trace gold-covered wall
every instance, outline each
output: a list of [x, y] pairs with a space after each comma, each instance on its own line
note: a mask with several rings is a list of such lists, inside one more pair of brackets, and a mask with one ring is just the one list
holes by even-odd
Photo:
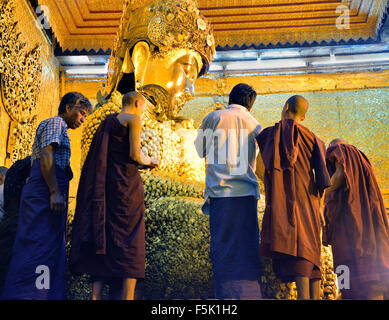
[[[373, 72], [284, 76], [229, 77], [222, 79], [202, 79], [198, 81], [197, 88], [198, 97], [188, 102], [179, 115], [194, 118], [196, 127], [200, 125], [203, 118], [214, 109], [215, 103], [223, 102], [225, 106], [228, 101], [228, 94], [234, 85], [240, 82], [244, 82], [253, 86], [258, 93], [257, 99], [252, 113], [263, 127], [270, 126], [279, 121], [282, 108], [286, 100], [292, 95], [297, 93], [302, 95], [309, 101], [310, 106], [305, 124], [327, 144], [337, 136], [345, 139], [359, 148], [368, 156], [374, 166], [380, 188], [389, 189], [389, 158], [387, 154], [389, 118], [389, 71], [384, 71]], [[210, 95], [212, 91], [221, 95], [216, 96]]]
[[59, 72], [60, 66], [58, 60], [55, 58], [52, 46], [48, 41], [43, 32], [37, 25], [30, 7], [24, 0], [22, 1], [15, 1], [15, 12], [18, 23], [17, 28], [21, 34], [21, 38], [26, 42], [26, 46], [29, 50], [39, 44], [41, 53], [40, 62], [42, 66], [42, 73], [40, 81], [40, 90], [37, 101], [38, 117], [38, 123], [47, 118], [56, 115], [60, 99], [60, 87]]
[[[307, 117], [303, 124], [309, 128], [321, 138], [327, 145], [333, 139], [337, 137], [343, 138], [363, 151], [371, 161], [375, 169], [380, 187], [385, 189], [389, 188], [389, 165], [387, 152], [388, 136], [388, 125], [389, 88], [381, 89], [367, 89], [355, 91], [309, 92], [301, 93], [310, 103]], [[293, 93], [284, 93], [282, 94], [275, 94], [259, 95], [254, 106], [252, 113], [263, 127], [270, 126], [279, 121], [282, 108], [285, 102]], [[213, 98], [201, 97], [188, 103], [182, 111], [182, 115], [194, 118], [196, 124], [199, 125], [204, 116], [212, 110]]]
[[[10, 57], [16, 61], [9, 61], [16, 66], [10, 72], [12, 77], [17, 79], [24, 76], [23, 69], [23, 64], [26, 58], [30, 57], [33, 50], [38, 50], [39, 54], [37, 59], [33, 60], [35, 66], [39, 73], [31, 88], [10, 88], [15, 92], [21, 91], [19, 95], [26, 94], [25, 90], [33, 90], [37, 92], [34, 98], [34, 103], [27, 101], [25, 103], [31, 103], [31, 109], [29, 113], [32, 117], [35, 116], [33, 121], [29, 121], [23, 122], [23, 119], [16, 119], [11, 125], [11, 119], [5, 109], [5, 104], [13, 102], [6, 99], [0, 105], [1, 110], [0, 117], [0, 165], [10, 166], [14, 160], [9, 153], [12, 148], [12, 139], [7, 147], [10, 125], [13, 127], [19, 124], [21, 129], [25, 131], [30, 131], [24, 133], [27, 140], [28, 134], [35, 131], [37, 124], [46, 118], [56, 115], [60, 97], [59, 74], [59, 64], [53, 53], [52, 47], [41, 28], [37, 25], [31, 8], [27, 1], [21, 0], [15, 1], [4, 1], [4, 3], [8, 3], [7, 8], [14, 7], [12, 14], [12, 21], [6, 21], [11, 24], [17, 22], [14, 32], [20, 35], [16, 44], [3, 41], [1, 44], [1, 51], [12, 51]], [[23, 109], [22, 103], [17, 103], [12, 107], [16, 115]], [[28, 141], [23, 141], [23, 148], [29, 149], [33, 142], [28, 139]], [[2, 40], [7, 38], [7, 34], [2, 34]], [[7, 81], [4, 86], [10, 85]], [[3, 73], [2, 78], [7, 78]], [[20, 44], [21, 50], [17, 49]], [[26, 149], [26, 153], [30, 152]]]

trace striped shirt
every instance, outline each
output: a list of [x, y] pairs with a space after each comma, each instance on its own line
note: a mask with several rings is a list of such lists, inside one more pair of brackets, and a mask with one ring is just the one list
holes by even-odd
[[31, 159], [31, 163], [40, 158], [40, 154], [43, 148], [49, 145], [53, 144], [55, 145], [54, 154], [54, 158], [55, 164], [64, 170], [68, 166], [70, 166], [70, 162], [71, 150], [69, 137], [67, 131], [68, 127], [66, 123], [61, 116], [56, 116], [45, 120], [40, 123], [36, 131], [36, 132]]

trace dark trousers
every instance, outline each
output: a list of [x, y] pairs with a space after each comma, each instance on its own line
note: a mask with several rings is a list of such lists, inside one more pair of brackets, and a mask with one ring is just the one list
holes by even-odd
[[211, 237], [210, 252], [215, 282], [216, 298], [227, 299], [256, 299], [261, 297], [259, 286], [260, 269], [259, 246], [259, 233], [257, 211], [257, 199], [253, 196], [248, 196], [244, 197], [216, 198], [210, 198], [210, 231]]

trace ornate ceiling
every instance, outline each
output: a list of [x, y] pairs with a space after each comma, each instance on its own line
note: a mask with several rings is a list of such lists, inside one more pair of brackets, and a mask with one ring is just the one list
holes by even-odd
[[[199, 9], [209, 20], [213, 26], [217, 46], [224, 48], [242, 48], [252, 46], [258, 47], [262, 46], [313, 43], [326, 43], [342, 41], [375, 39], [382, 22], [388, 0], [198, 0]], [[47, 7], [46, 13], [49, 17], [50, 24], [63, 50], [89, 50], [110, 49], [117, 31], [121, 14], [123, 0], [38, 0], [39, 4]], [[349, 28], [339, 29], [336, 23], [343, 12], [341, 6], [349, 8]]]

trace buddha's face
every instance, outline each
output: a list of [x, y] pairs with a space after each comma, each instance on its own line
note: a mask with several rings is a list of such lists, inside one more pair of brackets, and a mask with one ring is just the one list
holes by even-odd
[[[132, 56], [135, 70], [135, 78], [139, 88], [151, 86], [162, 88], [161, 92], [164, 92], [166, 103], [164, 110], [168, 118], [175, 117], [182, 108], [186, 102], [194, 97], [194, 84], [202, 67], [202, 61], [200, 55], [195, 51], [187, 49], [173, 49], [168, 54], [163, 56], [142, 50], [137, 54]], [[142, 68], [139, 70], [135, 69]]]
[[165, 89], [168, 93], [168, 97], [172, 111], [178, 112], [183, 106], [185, 102], [194, 97], [194, 83], [200, 71], [201, 61], [199, 54], [193, 51], [181, 49], [173, 50], [167, 57], [161, 57], [152, 55], [149, 60], [146, 71], [143, 78], [142, 84], [143, 86], [151, 84], [157, 85]]

